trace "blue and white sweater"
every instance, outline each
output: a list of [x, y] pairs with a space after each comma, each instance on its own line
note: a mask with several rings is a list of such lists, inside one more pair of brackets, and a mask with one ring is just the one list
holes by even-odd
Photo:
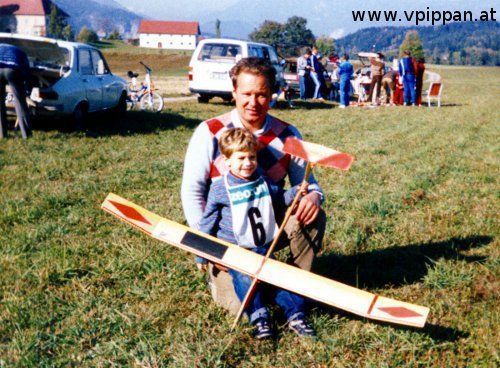
[[[199, 223], [198, 228], [200, 231], [231, 243], [237, 244], [233, 229], [233, 221], [230, 201], [224, 179], [224, 177], [218, 177], [213, 182], [210, 188], [205, 209], [202, 218]], [[296, 186], [286, 191], [281, 187], [266, 177], [263, 177], [267, 184], [271, 195], [275, 216], [284, 213], [285, 207], [291, 204], [300, 186]], [[255, 175], [249, 180], [242, 179], [234, 176], [230, 171], [227, 176], [228, 184], [234, 186], [257, 180], [259, 176]], [[200, 257], [196, 257], [196, 263], [207, 263], [206, 260]], [[283, 219], [269, 219], [269, 221], [279, 221]], [[268, 243], [262, 247], [269, 247]]]

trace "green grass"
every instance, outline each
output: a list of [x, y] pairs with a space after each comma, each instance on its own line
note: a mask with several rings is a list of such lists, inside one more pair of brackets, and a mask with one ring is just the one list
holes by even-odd
[[282, 328], [277, 342], [257, 342], [243, 323], [235, 333], [229, 333], [233, 318], [212, 302], [203, 275], [196, 271], [191, 255], [153, 240], [99, 209], [108, 192], [114, 192], [177, 222], [184, 222], [179, 196], [184, 152], [194, 128], [200, 121], [227, 111], [231, 105], [219, 103], [200, 105], [195, 102], [168, 104], [161, 115], [133, 112], [120, 122], [110, 115], [95, 119], [86, 133], [67, 133], [54, 120], [34, 131], [34, 138], [25, 143], [18, 137], [0, 142], [0, 367], [20, 366], [65, 367], [69, 366], [206, 367], [498, 367], [499, 287], [498, 214], [499, 105], [500, 73], [498, 68], [446, 68], [435, 69], [444, 76], [443, 108], [420, 108], [338, 109], [332, 104], [303, 104], [292, 110], [272, 110], [275, 115], [298, 126], [306, 139], [353, 154], [357, 158], [350, 171], [345, 173], [319, 167], [314, 170], [326, 193], [325, 209], [329, 217], [323, 251], [318, 257], [317, 273], [390, 297], [431, 307], [428, 323], [424, 329], [403, 328], [371, 322], [323, 305], [315, 305], [311, 316], [319, 335], [318, 341], [302, 341]]

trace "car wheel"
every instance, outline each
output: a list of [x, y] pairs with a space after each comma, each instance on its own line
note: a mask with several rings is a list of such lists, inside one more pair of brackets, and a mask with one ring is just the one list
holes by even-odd
[[208, 103], [210, 98], [209, 97], [208, 95], [200, 94], [198, 97], [198, 102], [201, 103]]
[[128, 110], [127, 97], [126, 93], [122, 93], [122, 94], [118, 103], [115, 109], [116, 112], [119, 117], [124, 117], [129, 109]]
[[71, 116], [71, 122], [73, 127], [75, 131], [80, 131], [84, 130], [85, 126], [85, 122], [87, 114], [87, 108], [85, 104], [83, 103], [79, 103], [75, 108]]

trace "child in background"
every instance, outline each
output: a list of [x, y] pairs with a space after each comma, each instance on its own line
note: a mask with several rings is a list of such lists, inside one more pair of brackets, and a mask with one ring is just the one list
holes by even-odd
[[138, 97], [138, 93], [140, 89], [140, 87], [138, 84], [138, 79], [137, 81], [138, 74], [131, 71], [128, 71], [128, 77], [130, 78], [130, 82], [128, 86], [128, 89], [131, 96], [131, 99], [137, 101]]
[[[249, 131], [239, 128], [229, 128], [219, 138], [219, 148], [225, 159], [229, 171], [211, 184], [204, 213], [199, 225], [199, 230], [260, 254], [265, 255], [278, 230], [273, 206], [289, 205], [299, 189], [295, 187], [285, 192], [265, 177], [257, 174], [257, 155], [258, 141]], [[305, 301], [303, 297], [282, 289], [272, 289], [274, 301], [282, 308], [290, 328], [300, 336], [316, 336], [305, 316]], [[260, 338], [272, 337], [274, 333], [269, 324], [269, 312], [263, 300], [265, 286], [261, 283], [257, 287], [245, 310], [251, 323], [256, 328], [255, 337]], [[234, 270], [229, 269], [235, 291], [242, 302], [252, 282], [251, 278]], [[205, 269], [207, 261], [197, 257], [197, 265], [200, 270]]]

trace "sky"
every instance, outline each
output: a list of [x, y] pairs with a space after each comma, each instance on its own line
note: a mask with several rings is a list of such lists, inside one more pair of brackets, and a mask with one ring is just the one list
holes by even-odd
[[195, 20], [205, 13], [207, 8], [210, 8], [210, 12], [214, 12], [225, 9], [235, 4], [240, 0], [219, 0], [215, 1], [205, 0], [189, 0], [185, 1], [173, 0], [114, 0], [129, 10], [143, 14], [151, 17], [157, 19]]
[[[165, 20], [180, 20], [199, 21], [201, 25], [221, 19], [223, 34], [225, 22], [230, 20], [238, 26], [237, 22], [241, 23], [240, 27], [246, 31], [251, 31], [259, 26], [265, 20], [272, 20], [284, 23], [291, 16], [297, 15], [308, 19], [307, 27], [311, 29], [316, 36], [324, 35], [337, 38], [361, 28], [377, 26], [381, 26], [385, 24], [374, 22], [353, 22], [351, 10], [398, 10], [400, 15], [405, 10], [446, 10], [450, 11], [469, 10], [477, 12], [481, 10], [488, 10], [493, 7], [500, 12], [500, 0], [483, 0], [479, 1], [469, 0], [348, 0], [252, 0], [248, 1], [238, 0], [187, 0], [183, 1], [175, 0], [114, 0], [129, 10], [146, 16], [152, 19]], [[402, 22], [396, 22], [387, 25], [415, 25]]]

